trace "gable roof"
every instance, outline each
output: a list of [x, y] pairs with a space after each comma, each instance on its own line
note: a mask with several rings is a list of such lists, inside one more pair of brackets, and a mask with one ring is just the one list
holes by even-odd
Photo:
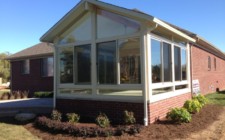
[[43, 42], [48, 42], [53, 43], [55, 38], [56, 38], [64, 32], [66, 28], [76, 21], [76, 17], [77, 18], [84, 12], [90, 9], [92, 6], [93, 5], [102, 9], [105, 9], [111, 12], [112, 12], [137, 19], [144, 21], [145, 21], [156, 24], [172, 32], [189, 41], [194, 42], [195, 42], [195, 39], [192, 38], [186, 34], [180, 31], [166, 23], [150, 15], [146, 14], [142, 12], [138, 12], [130, 9], [128, 9], [110, 4], [101, 1], [93, 0], [82, 0], [71, 10], [60, 20], [50, 29], [39, 39]]
[[8, 57], [6, 58], [9, 60], [14, 60], [26, 58], [40, 57], [42, 56], [53, 55], [53, 45], [49, 43], [41, 43], [37, 44], [31, 47], [25, 49], [21, 51], [11, 55]]

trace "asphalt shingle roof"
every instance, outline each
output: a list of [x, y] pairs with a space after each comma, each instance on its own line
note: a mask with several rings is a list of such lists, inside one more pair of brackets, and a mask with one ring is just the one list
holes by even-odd
[[41, 43], [37, 44], [31, 47], [25, 49], [21, 51], [11, 55], [8, 57], [6, 58], [9, 60], [14, 60], [23, 58], [38, 57], [47, 55], [51, 55], [52, 54], [53, 56], [53, 45], [49, 43]]

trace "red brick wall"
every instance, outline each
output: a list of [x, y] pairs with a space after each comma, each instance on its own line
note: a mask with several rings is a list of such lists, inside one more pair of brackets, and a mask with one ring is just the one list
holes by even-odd
[[147, 116], [151, 116], [149, 118], [149, 123], [152, 123], [159, 119], [166, 117], [166, 115], [170, 108], [178, 107], [182, 107], [185, 101], [191, 99], [191, 93], [186, 93], [188, 94], [184, 94], [170, 98], [156, 102], [149, 104], [149, 115]]
[[[191, 60], [192, 70], [192, 74], [193, 80], [198, 79], [200, 84], [201, 93], [206, 94], [215, 92], [218, 87], [220, 90], [224, 90], [225, 88], [225, 60], [222, 59], [212, 54], [197, 47], [193, 46], [191, 48], [191, 56], [192, 62]], [[208, 69], [208, 56], [212, 57], [211, 58], [211, 70]], [[216, 69], [215, 71], [214, 64], [214, 58], [216, 58]]]
[[143, 108], [143, 103], [134, 103], [124, 102], [104, 101], [82, 100], [81, 100], [57, 99], [56, 104], [56, 108], [59, 110], [64, 113], [73, 112], [78, 113], [81, 117], [93, 122], [98, 114], [101, 112], [106, 114], [112, 122], [113, 123], [122, 123], [123, 121], [123, 112], [126, 110], [135, 112], [134, 113], [135, 117], [137, 120], [137, 122], [143, 124], [143, 115], [144, 117]]
[[31, 97], [35, 91], [53, 91], [53, 77], [42, 77], [41, 74], [41, 59], [31, 59], [30, 62], [30, 74], [25, 75], [21, 74], [21, 61], [13, 61], [11, 62], [12, 76], [12, 80], [11, 89], [14, 90], [29, 90], [29, 91]]

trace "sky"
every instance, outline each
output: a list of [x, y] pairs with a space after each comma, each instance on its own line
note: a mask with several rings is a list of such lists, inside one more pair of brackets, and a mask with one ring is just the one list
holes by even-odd
[[[41, 36], [45, 33], [80, 1], [78, 0], [1, 0], [0, 7], [0, 53], [3, 52], [15, 53], [24, 49], [32, 46], [40, 42], [39, 40]], [[224, 52], [225, 52], [225, 1], [223, 0], [177, 0], [139, 0], [141, 1], [133, 0], [102, 0], [102, 1], [123, 7], [131, 9], [135, 8], [140, 10], [155, 17], [163, 20], [188, 30], [197, 34], [205, 39]]]

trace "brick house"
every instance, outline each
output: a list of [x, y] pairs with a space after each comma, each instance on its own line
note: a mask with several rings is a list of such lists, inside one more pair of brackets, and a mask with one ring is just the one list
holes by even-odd
[[40, 43], [38, 44], [33, 46], [16, 53], [8, 57], [7, 59], [10, 60], [11, 68], [11, 90], [13, 91], [17, 90], [24, 91], [24, 90], [29, 91], [29, 96], [32, 97], [33, 93], [37, 91], [53, 91], [53, 48], [51, 44], [47, 43]]
[[79, 113], [82, 117], [86, 117], [92, 119], [100, 112], [106, 113], [109, 118], [114, 121], [121, 121], [124, 110], [133, 111], [138, 122], [148, 125], [158, 119], [164, 117], [170, 108], [175, 107], [181, 107], [185, 101], [191, 98], [193, 90], [192, 81], [195, 81], [203, 94], [213, 92], [217, 89], [221, 90], [225, 88], [225, 55], [214, 46], [197, 35], [137, 10], [132, 10], [120, 7], [94, 0], [81, 0], [74, 8], [41, 37], [40, 41], [54, 43], [55, 60], [54, 67], [55, 73], [54, 87], [55, 99], [54, 106], [62, 112], [74, 112]]

